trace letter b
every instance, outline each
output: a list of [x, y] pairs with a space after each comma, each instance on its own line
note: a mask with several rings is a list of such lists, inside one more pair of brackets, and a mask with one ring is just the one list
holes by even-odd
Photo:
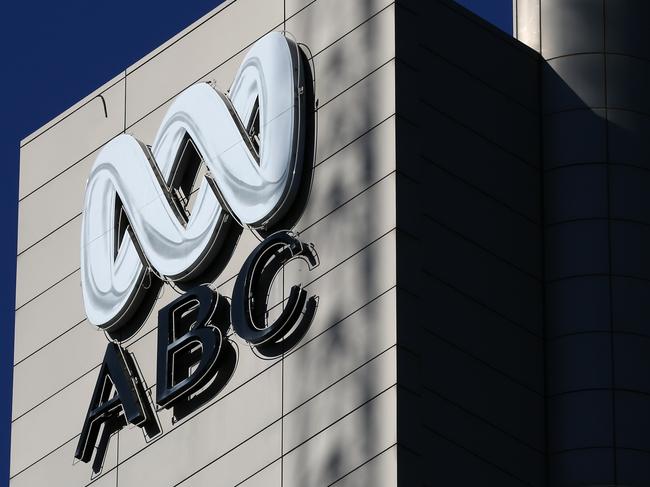
[[224, 341], [224, 336], [229, 326], [229, 303], [215, 291], [204, 285], [197, 287], [183, 295], [159, 311], [158, 333], [156, 401], [160, 407], [171, 408], [181, 399], [187, 399], [210, 383], [217, 373], [219, 362], [218, 358]]

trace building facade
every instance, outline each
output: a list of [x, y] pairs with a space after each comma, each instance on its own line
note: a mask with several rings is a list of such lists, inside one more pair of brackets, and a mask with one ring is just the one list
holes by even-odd
[[[647, 418], [650, 296], [643, 253], [648, 218], [643, 199], [648, 161], [650, 45], [646, 26], [650, 13], [643, 0], [516, 0], [515, 40], [450, 0], [229, 0], [21, 142], [11, 469], [10, 486], [371, 486], [507, 486], [650, 485], [650, 422]], [[217, 352], [230, 351], [218, 366], [216, 393], [184, 410], [161, 397], [161, 380], [182, 382], [164, 367], [171, 350], [160, 346], [165, 315], [174, 320], [177, 300], [192, 290], [177, 277], [158, 270], [132, 217], [126, 226], [120, 223], [124, 201], [107, 206], [116, 238], [83, 237], [90, 215], [87, 193], [102, 155], [129, 135], [141, 141], [143, 154], [156, 154], [159, 132], [192, 86], [215, 87], [234, 100], [240, 68], [255, 47], [275, 31], [296, 43], [305, 74], [295, 92], [307, 102], [300, 148], [305, 155], [302, 182], [286, 215], [271, 226], [313, 246], [317, 261], [290, 260], [268, 278], [261, 301], [242, 283], [252, 255], [275, 234], [242, 219], [198, 147], [199, 177], [187, 186], [166, 176], [170, 194], [185, 191], [184, 212], [197, 211], [210, 186], [236, 222], [211, 277], [206, 283], [229, 303], [234, 327], [224, 326]], [[103, 327], [90, 315], [83, 252], [104, 239], [117, 253], [128, 237], [140, 253], [150, 297], [129, 308], [130, 334]], [[314, 306], [296, 315], [305, 327], [270, 353], [236, 324], [241, 295], [271, 329], [291, 308], [292, 286], [300, 283]], [[263, 160], [265, 125], [238, 114], [235, 125], [248, 131], [236, 141]], [[147, 432], [127, 414], [129, 393], [154, 426]], [[114, 345], [127, 387], [120, 388], [117, 369], [104, 366]], [[181, 378], [192, 377], [200, 360], [187, 358]], [[205, 356], [208, 343], [195, 338], [193, 353]], [[93, 409], [114, 400], [115, 408], [93, 417]], [[258, 95], [261, 120], [269, 94]], [[168, 160], [190, 165], [180, 152]], [[81, 430], [95, 424], [96, 438]]]

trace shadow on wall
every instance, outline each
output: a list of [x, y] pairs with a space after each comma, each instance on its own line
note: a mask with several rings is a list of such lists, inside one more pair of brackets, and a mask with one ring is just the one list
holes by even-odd
[[[348, 324], [345, 320], [352, 311], [359, 309], [359, 295], [364, 297], [363, 305], [377, 296], [376, 269], [382, 266], [376, 244], [372, 245], [373, 239], [389, 216], [380, 211], [388, 202], [378, 200], [375, 192], [368, 190], [354, 200], [349, 201], [350, 172], [359, 173], [355, 196], [376, 181], [377, 139], [363, 136], [346, 148], [346, 162], [359, 166], [346, 171], [343, 167], [320, 179], [318, 166], [314, 178], [314, 185], [320, 185], [319, 192], [327, 191], [322, 198], [344, 218], [328, 218], [336, 223], [332, 227], [327, 219], [311, 227], [314, 237], [308, 236], [318, 249], [337, 257], [333, 271], [346, 280], [319, 278], [325, 286], [319, 288], [320, 304], [316, 319], [324, 333], [317, 338], [307, 354], [295, 354], [289, 365], [301, 370], [302, 380], [289, 384], [285, 374], [284, 388], [292, 387], [291, 397], [311, 398], [301, 406], [301, 413], [290, 415], [292, 405], [284, 405], [285, 421], [299, 421], [294, 426], [303, 444], [284, 440], [283, 454], [295, 458], [284, 462], [284, 477], [292, 479], [294, 485], [324, 485], [337, 481], [377, 454], [376, 436], [379, 428], [391, 428], [391, 419], [373, 417], [373, 404], [366, 404], [377, 392], [379, 378], [369, 374], [346, 376], [376, 354], [379, 331], [377, 327], [396, 326], [387, 316], [377, 316], [372, 306], [364, 307], [362, 320]], [[317, 108], [319, 126], [316, 166], [327, 165], [333, 155], [341, 149], [341, 141], [350, 141], [369, 131], [376, 124], [375, 101], [379, 95], [374, 83], [365, 83], [363, 91], [341, 84], [349, 75], [346, 71], [350, 56], [343, 50], [352, 48], [340, 40], [327, 47], [327, 62], [317, 62], [315, 75], [317, 99], [324, 91], [355, 99], [348, 103], [327, 102], [320, 98], [321, 106]], [[356, 52], [367, 52], [368, 56], [354, 58], [355, 62], [365, 64], [364, 69], [354, 69], [369, 74], [374, 68], [377, 37], [387, 33], [379, 32], [371, 21], [364, 26], [363, 46], [353, 46]], [[354, 380], [354, 386], [345, 389], [346, 398], [325, 391], [327, 406], [321, 406], [318, 395], [323, 387], [335, 386], [337, 381]], [[357, 0], [354, 6], [360, 13], [354, 17], [368, 19], [377, 9], [372, 0]], [[301, 14], [307, 32], [318, 29], [319, 19], [308, 9]], [[363, 477], [367, 485], [382, 485], [381, 478]], [[312, 233], [307, 229], [297, 228], [302, 232]]]

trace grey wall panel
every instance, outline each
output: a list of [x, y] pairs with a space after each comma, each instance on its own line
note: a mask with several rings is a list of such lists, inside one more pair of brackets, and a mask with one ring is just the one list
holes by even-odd
[[[636, 391], [627, 391], [617, 384], [618, 390], [614, 391], [615, 397], [614, 410], [614, 419], [616, 423], [616, 446], [624, 450], [631, 450], [643, 452], [649, 452], [650, 434], [650, 422], [645, 417], [645, 413], [650, 405], [650, 398], [647, 393], [643, 393]], [[646, 477], [647, 473], [647, 467], [634, 471], [635, 470], [622, 471], [622, 474], [632, 479]], [[633, 483], [640, 484], [639, 480], [634, 480]]]
[[621, 163], [640, 167], [646, 169], [650, 169], [650, 139], [646, 136], [650, 131], [650, 116], [644, 114], [614, 109], [607, 109], [607, 115], [609, 123], [608, 128], [608, 150], [610, 163], [615, 164]]
[[[155, 56], [127, 71], [127, 126], [132, 124], [163, 103], [187, 86], [200, 79], [217, 65], [249, 46], [258, 38], [282, 24], [283, 16], [283, 5], [281, 0], [270, 0], [262, 3], [256, 0], [238, 0], [223, 8], [219, 13], [195, 28], [190, 34], [181, 37]], [[250, 15], [253, 8], [257, 14]], [[151, 80], [157, 80], [152, 85]]]
[[[423, 419], [425, 428], [458, 445], [462, 445], [468, 453], [484, 460], [495, 468], [507, 471], [527, 485], [539, 485], [545, 474], [545, 456], [543, 451], [502, 429], [498, 424], [487, 421], [482, 417], [475, 414], [471, 407], [455, 402], [453, 398], [432, 390], [426, 389], [423, 394], [423, 400], [428, 413]], [[443, 463], [445, 458], [443, 454], [438, 460]], [[534, 412], [530, 411], [531, 417]]]
[[613, 221], [610, 223], [611, 241], [611, 271], [617, 275], [646, 280], [650, 280], [650, 259], [646, 250], [650, 241], [650, 227], [645, 224], [623, 221]]
[[[128, 456], [128, 448], [124, 451], [120, 447], [118, 468], [121, 485], [127, 486], [152, 485], [173, 485], [183, 480], [203, 466], [218, 459], [243, 442], [259, 434], [272, 425], [281, 417], [281, 389], [282, 373], [280, 364], [276, 364], [257, 377], [198, 414], [181, 423], [168, 434], [154, 441], [132, 456]], [[269, 457], [280, 456], [281, 448], [281, 436], [276, 428], [276, 433], [266, 445]], [[137, 440], [134, 435], [142, 435], [136, 430], [131, 430], [131, 434], [120, 434], [120, 445]], [[259, 407], [259, 400], [264, 397], [264, 407]], [[196, 448], [182, 447], [185, 445], [196, 445]]]
[[[396, 443], [397, 435], [395, 422], [397, 401], [396, 388], [393, 387], [323, 431], [314, 436], [297, 448], [285, 454], [283, 470], [283, 485], [287, 487], [292, 486], [306, 486], [329, 485], [349, 474], [360, 466]], [[378, 477], [369, 485], [385, 485]], [[366, 433], [360, 435], [360, 431]]]
[[[310, 4], [295, 15], [287, 18], [285, 29], [301, 42], [307, 45], [311, 51], [315, 55], [335, 42], [343, 36], [365, 22], [373, 16], [394, 2], [390, 0], [363, 0], [359, 2], [351, 2], [343, 0], [319, 0]], [[379, 31], [366, 35], [363, 41], [366, 47], [373, 47], [377, 37], [386, 33]]]
[[92, 328], [88, 323], [84, 322], [78, 327], [64, 335], [14, 367], [14, 379], [17, 383], [13, 395], [12, 420], [21, 416], [41, 402], [59, 391], [88, 370], [90, 366], [98, 365], [101, 361], [106, 347], [106, 337]]
[[601, 389], [610, 388], [613, 382], [611, 366], [612, 354], [612, 349], [608, 333], [598, 332], [585, 332], [575, 335], [567, 335], [547, 341], [547, 353], [550, 358], [547, 370], [549, 385], [547, 392], [550, 396], [558, 395], [585, 389]]
[[[157, 440], [167, 443], [174, 441], [169, 438], [174, 438], [176, 428], [181, 427], [188, 421], [194, 421], [197, 417], [199, 422], [203, 421], [200, 416], [210, 408], [217, 410], [223, 408], [218, 403], [242, 388], [248, 387], [249, 383], [253, 383], [266, 374], [274, 367], [281, 368], [280, 359], [265, 360], [256, 355], [244, 341], [236, 337], [230, 336], [230, 342], [237, 354], [237, 362], [232, 376], [223, 389], [189, 418], [181, 422], [175, 422], [171, 411], [161, 409], [156, 413], [162, 427], [163, 436]], [[156, 395], [156, 377], [155, 373], [156, 357], [156, 334], [155, 332], [129, 347], [129, 351], [134, 354], [137, 360], [147, 387], [152, 397]], [[120, 456], [121, 460], [127, 459], [147, 448], [147, 444], [138, 427], [121, 433], [120, 442]]]
[[[550, 226], [546, 231], [546, 239], [547, 251], [554, 253], [554, 259], [546, 261], [546, 277], [551, 282], [556, 280], [588, 275], [606, 275], [609, 269], [608, 258], [609, 252], [608, 241], [608, 222], [596, 220], [583, 220], [581, 221], [566, 222]], [[581, 242], [581, 238], [587, 238], [591, 245], [586, 246]]]
[[[396, 379], [395, 342], [395, 295], [394, 291], [379, 298], [288, 356], [284, 363], [284, 408], [288, 415], [285, 421], [285, 449], [291, 449], [320, 429], [329, 418], [337, 419], [357, 406], [347, 408], [349, 404], [359, 405], [385, 389], [395, 384]], [[348, 345], [338, 346], [344, 336]]]
[[314, 171], [314, 181], [309, 198], [309, 204], [295, 226], [300, 232], [313, 225], [321, 219], [372, 186], [377, 184], [395, 170], [395, 120], [393, 116], [373, 127], [368, 127], [368, 130], [351, 144], [345, 146], [317, 165]]
[[561, 485], [562, 483], [570, 485], [591, 484], [595, 484], [603, 481], [614, 483], [616, 477], [610, 460], [615, 453], [613, 449], [607, 448], [588, 448], [584, 449], [561, 452], [550, 455], [549, 482], [552, 485]]
[[647, 370], [650, 366], [650, 337], [646, 337], [642, 339], [630, 333], [619, 333], [614, 336], [612, 353], [616, 364], [614, 372], [614, 381], [618, 387], [624, 390], [633, 391], [643, 394], [650, 394], [650, 377], [645, 374], [639, 374], [635, 372], [639, 370]]
[[291, 17], [301, 10], [306, 9], [309, 5], [314, 4], [316, 0], [285, 0], [285, 15], [287, 18]]
[[650, 16], [650, 5], [643, 0], [623, 0], [619, 1], [606, 1], [604, 17], [606, 32], [605, 47], [606, 51], [635, 56], [650, 61], [647, 47], [650, 43], [650, 33], [647, 28], [647, 20]]
[[[297, 39], [311, 49], [314, 56], [314, 62], [316, 86], [316, 97], [321, 105], [326, 103], [346, 89], [361, 80], [395, 56], [394, 13], [394, 6], [387, 6], [341, 37], [334, 40], [323, 49], [317, 50], [295, 33]], [[309, 9], [290, 20], [289, 25], [296, 25], [298, 29], [302, 29], [301, 24], [309, 21]], [[355, 7], [354, 3], [347, 2], [345, 8]]]
[[622, 276], [617, 276], [612, 279], [612, 305], [615, 322], [614, 326], [616, 331], [635, 333], [642, 336], [650, 336], [647, 327], [648, 320], [650, 316], [650, 282]]
[[[55, 286], [37, 297], [16, 311], [15, 320], [14, 363], [17, 363], [58, 337], [62, 334], [81, 323], [85, 318], [80, 287], [79, 272], [75, 272]], [[59, 306], [61, 302], [66, 302], [66, 306]]]
[[92, 484], [95, 487], [112, 487], [118, 484], [118, 477], [117, 472], [110, 472], [102, 477]]
[[[17, 257], [16, 296], [16, 308], [19, 308], [75, 272], [79, 267], [80, 218], [77, 218]], [[53, 259], [54, 254], [57, 258]]]
[[587, 163], [597, 163], [603, 161], [607, 150], [611, 150], [605, 142], [607, 127], [604, 110], [581, 109], [547, 115], [543, 118], [544, 129], [543, 150], [545, 161], [544, 166], [546, 170], [567, 165]]
[[368, 461], [346, 475], [332, 485], [338, 487], [351, 487], [371, 485], [376, 486], [392, 486], [397, 485], [397, 447], [393, 446]]
[[567, 57], [561, 57], [549, 60], [542, 68], [543, 73], [542, 86], [546, 102], [544, 106], [545, 113], [553, 113], [561, 111], [583, 109], [586, 104], [592, 107], [604, 107], [606, 103], [605, 76], [605, 54], [586, 53]]
[[[306, 288], [311, 293], [320, 297], [318, 317], [306, 333], [303, 343], [317, 336], [328, 328], [341, 322], [362, 309], [368, 303], [388, 292], [395, 286], [395, 232], [392, 232], [375, 241], [358, 253], [349, 256], [337, 266], [313, 281], [306, 281]], [[374, 273], [375, 279], [368, 281], [361, 271], [370, 265], [374, 266]], [[356, 292], [350, 294], [347, 285]], [[346, 283], [345, 287], [341, 285], [342, 281]]]
[[[423, 349], [427, 350], [427, 355], [422, 357], [422, 364], [425, 369], [438, 372], [428, 374], [429, 377], [423, 379], [423, 387], [447, 399], [473, 415], [529, 446], [531, 451], [543, 452], [545, 443], [543, 423], [532, 418], [543, 418], [543, 394], [519, 384], [506, 374], [491, 368], [462, 350], [436, 337], [425, 334]], [[535, 455], [531, 461], [541, 462], [544, 455]], [[509, 399], [508, 403], [504, 403], [502, 398], [505, 394]], [[439, 418], [430, 418], [430, 421], [438, 422]]]
[[454, 2], [439, 0], [424, 2], [416, 0], [398, 0], [397, 7], [401, 10], [400, 14], [412, 28], [408, 31], [400, 31], [400, 38], [410, 43], [410, 48], [401, 52], [399, 56], [412, 66], [417, 67], [424, 61], [420, 59], [425, 57], [429, 59], [438, 58], [454, 66], [485, 86], [534, 112], [539, 110], [536, 74], [538, 63], [535, 55], [528, 47], [506, 35], [493, 25]]
[[18, 239], [18, 246], [17, 250], [19, 254], [57, 230], [81, 213], [84, 199], [85, 184], [92, 164], [98, 152], [93, 152], [47, 184], [35, 191], [19, 202]]
[[[541, 316], [541, 304], [537, 295], [542, 287], [541, 282], [494, 256], [475, 243], [445, 228], [433, 220], [423, 220], [426, 224], [422, 230], [427, 232], [426, 239], [417, 243], [435, 247], [437, 256], [418, 262], [417, 246], [405, 239], [404, 248], [412, 252], [411, 258], [404, 258], [404, 266], [419, 265], [427, 275], [440, 280], [460, 290], [478, 302], [487, 306], [514, 322], [536, 334], [541, 334], [542, 329]], [[408, 279], [405, 283], [408, 289]], [[498, 282], [496, 276], [501, 277]]]
[[[177, 485], [185, 487], [211, 487], [215, 485], [222, 485], [235, 486], [244, 481], [243, 485], [255, 485], [253, 481], [257, 476], [256, 482], [261, 482], [263, 477], [265, 484], [257, 483], [261, 486], [280, 487], [280, 472], [274, 470], [275, 461], [278, 457], [278, 451], [274, 448], [269, 448], [270, 445], [276, 445], [281, 433], [282, 426], [280, 422], [276, 422], [249, 440], [243, 443], [217, 460], [204, 466], [199, 470]], [[264, 475], [260, 470], [265, 471]]]
[[[519, 214], [534, 222], [540, 222], [539, 202], [540, 198], [539, 171], [496, 145], [492, 142], [466, 130], [461, 124], [453, 123], [441, 113], [426, 109], [427, 130], [432, 134], [436, 134], [435, 142], [420, 138], [408, 125], [398, 125], [399, 137], [402, 142], [399, 156], [401, 161], [408, 161], [408, 164], [401, 164], [403, 173], [418, 181], [428, 169], [429, 164], [446, 171], [450, 175], [469, 185]], [[458, 139], [466, 140], [464, 144], [457, 144]]]
[[398, 464], [410, 464], [416, 479], [432, 477], [431, 485], [545, 485], [546, 446], [544, 432], [545, 407], [543, 321], [543, 283], [539, 97], [539, 57], [449, 1], [399, 2], [396, 13], [397, 61], [397, 261], [398, 369], [403, 391], [398, 392], [398, 443], [406, 448], [398, 454]]
[[[511, 378], [521, 385], [539, 393], [544, 393], [544, 365], [539, 359], [544, 350], [543, 337], [508, 319], [488, 306], [482, 304], [452, 285], [420, 271], [418, 275], [414, 275], [401, 289], [414, 294], [404, 294], [400, 296], [402, 309], [399, 314], [409, 327], [416, 327], [421, 332], [420, 341], [426, 335], [430, 335], [464, 351], [470, 356], [485, 364], [494, 370]], [[423, 317], [419, 305], [420, 298], [414, 297], [418, 290], [427, 289], [427, 301], [436, 314], [436, 319]], [[510, 336], [511, 340], [504, 340], [502, 336]], [[410, 349], [414, 347], [407, 343], [403, 344]]]
[[536, 112], [517, 103], [505, 94], [488, 86], [482, 81], [437, 56], [431, 55], [425, 50], [420, 50], [419, 65], [427, 68], [404, 72], [405, 77], [407, 72], [413, 72], [413, 80], [404, 82], [413, 85], [420, 84], [424, 89], [420, 90], [417, 97], [406, 97], [401, 100], [405, 115], [410, 115], [412, 120], [417, 120], [417, 115], [411, 115], [423, 109], [422, 105], [456, 121], [471, 131], [501, 147], [523, 161], [536, 167], [539, 163], [539, 142], [528, 135], [538, 130], [538, 118]]
[[444, 485], [456, 485], [460, 486], [479, 485], [485, 485], [505, 487], [521, 487], [529, 484], [520, 479], [510, 472], [496, 465], [467, 449], [464, 445], [446, 437], [433, 430], [426, 428], [423, 436], [430, 452], [426, 470], [431, 474], [435, 471], [436, 481]]
[[58, 175], [102, 145], [109, 139], [116, 135], [123, 129], [124, 117], [124, 80], [117, 80], [100, 92], [106, 103], [106, 117], [101, 98], [95, 97], [84, 104], [40, 135], [21, 147], [21, 160], [19, 198], [23, 198]]
[[80, 398], [90, 398], [97, 378], [92, 374], [87, 374], [76, 381], [45, 403], [38, 406], [12, 423], [11, 440], [11, 460], [10, 475], [13, 476], [25, 469], [79, 435], [87, 410], [87, 403]]
[[541, 3], [541, 17], [542, 55], [545, 59], [549, 59], [569, 54], [602, 52], [604, 48], [604, 18], [605, 12], [604, 5], [607, 0], [577, 0], [570, 2], [565, 2], [561, 0], [546, 0]]
[[549, 454], [565, 451], [589, 448], [595, 445], [606, 445], [612, 441], [613, 429], [613, 399], [611, 390], [585, 390], [560, 395], [549, 398], [548, 402], [550, 426], [557, 429], [560, 434], [549, 437]]
[[646, 197], [646, 189], [650, 183], [650, 172], [640, 168], [621, 164], [617, 164], [609, 168], [610, 211], [613, 219], [630, 220], [646, 224], [650, 224], [650, 203]]
[[[390, 62], [364, 79], [342, 95], [335, 98], [329, 103], [319, 108], [317, 152], [316, 159], [317, 163], [331, 156], [343, 147], [353, 142], [364, 134], [371, 128], [395, 114], [395, 100], [393, 95], [395, 88], [395, 62]], [[332, 113], [326, 118], [323, 113]]]
[[[60, 485], [83, 486], [92, 483], [87, 464], [73, 461], [78, 438], [75, 437], [15, 476], [10, 479], [10, 487], [29, 487], [51, 485], [54, 478]], [[117, 464], [117, 442], [113, 441], [108, 448], [103, 471], [97, 478], [105, 477], [114, 478], [114, 468]]]
[[[608, 195], [611, 190], [608, 184], [608, 171], [605, 164], [581, 164], [573, 166], [559, 167], [546, 172], [544, 176], [545, 180], [545, 217], [548, 225], [579, 219], [589, 219], [606, 218], [608, 211]], [[572, 194], [570, 198], [563, 197], [564, 194]]]
[[589, 331], [606, 331], [610, 329], [610, 319], [612, 308], [610, 303], [609, 280], [607, 276], [600, 275], [591, 275], [587, 276], [578, 276], [547, 283], [545, 287], [547, 304], [546, 309], [547, 326], [545, 332], [547, 339], [551, 340], [560, 336]]
[[505, 206], [488, 194], [477, 191], [475, 187], [458, 178], [452, 176], [434, 164], [427, 164], [423, 166], [421, 174], [428, 188], [425, 202], [421, 202], [423, 214], [452, 231], [460, 234], [506, 262], [519, 269], [524, 273], [541, 280], [542, 270], [538, 257], [539, 247], [528, 245], [532, 239], [541, 240], [542, 235], [539, 223], [531, 220]]
[[[351, 256], [361, 251], [369, 245], [395, 228], [395, 207], [394, 203], [395, 187], [395, 175], [390, 175], [342, 206], [315, 225], [308, 227], [301, 231], [301, 238], [314, 244], [318, 253], [320, 263], [310, 274], [307, 279], [312, 280], [328, 271]], [[334, 242], [329, 237], [332, 228], [338, 228], [337, 237]], [[285, 281], [293, 281], [290, 270], [285, 270]], [[349, 223], [363, 221], [364, 225], [353, 225]], [[363, 276], [370, 281], [371, 276]]]
[[277, 460], [277, 461], [250, 477], [240, 484], [238, 484], [238, 487], [282, 487], [282, 467], [281, 460]]

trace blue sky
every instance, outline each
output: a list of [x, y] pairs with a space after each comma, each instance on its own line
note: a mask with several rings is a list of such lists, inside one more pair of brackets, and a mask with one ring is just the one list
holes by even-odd
[[[64, 2], [41, 1], [34, 2], [11, 2], [3, 8], [3, 26], [0, 30], [0, 53], [3, 64], [2, 89], [3, 94], [0, 139], [0, 158], [3, 174], [0, 180], [0, 210], [4, 226], [0, 241], [0, 401], [0, 486], [8, 485], [8, 475], [12, 364], [13, 360], [13, 329], [18, 181], [19, 141], [172, 36], [219, 4], [221, 0], [190, 0], [183, 2], [164, 0], [83, 0], [68, 0]], [[512, 0], [458, 0], [463, 4], [507, 32], [511, 32], [511, 14]]]

